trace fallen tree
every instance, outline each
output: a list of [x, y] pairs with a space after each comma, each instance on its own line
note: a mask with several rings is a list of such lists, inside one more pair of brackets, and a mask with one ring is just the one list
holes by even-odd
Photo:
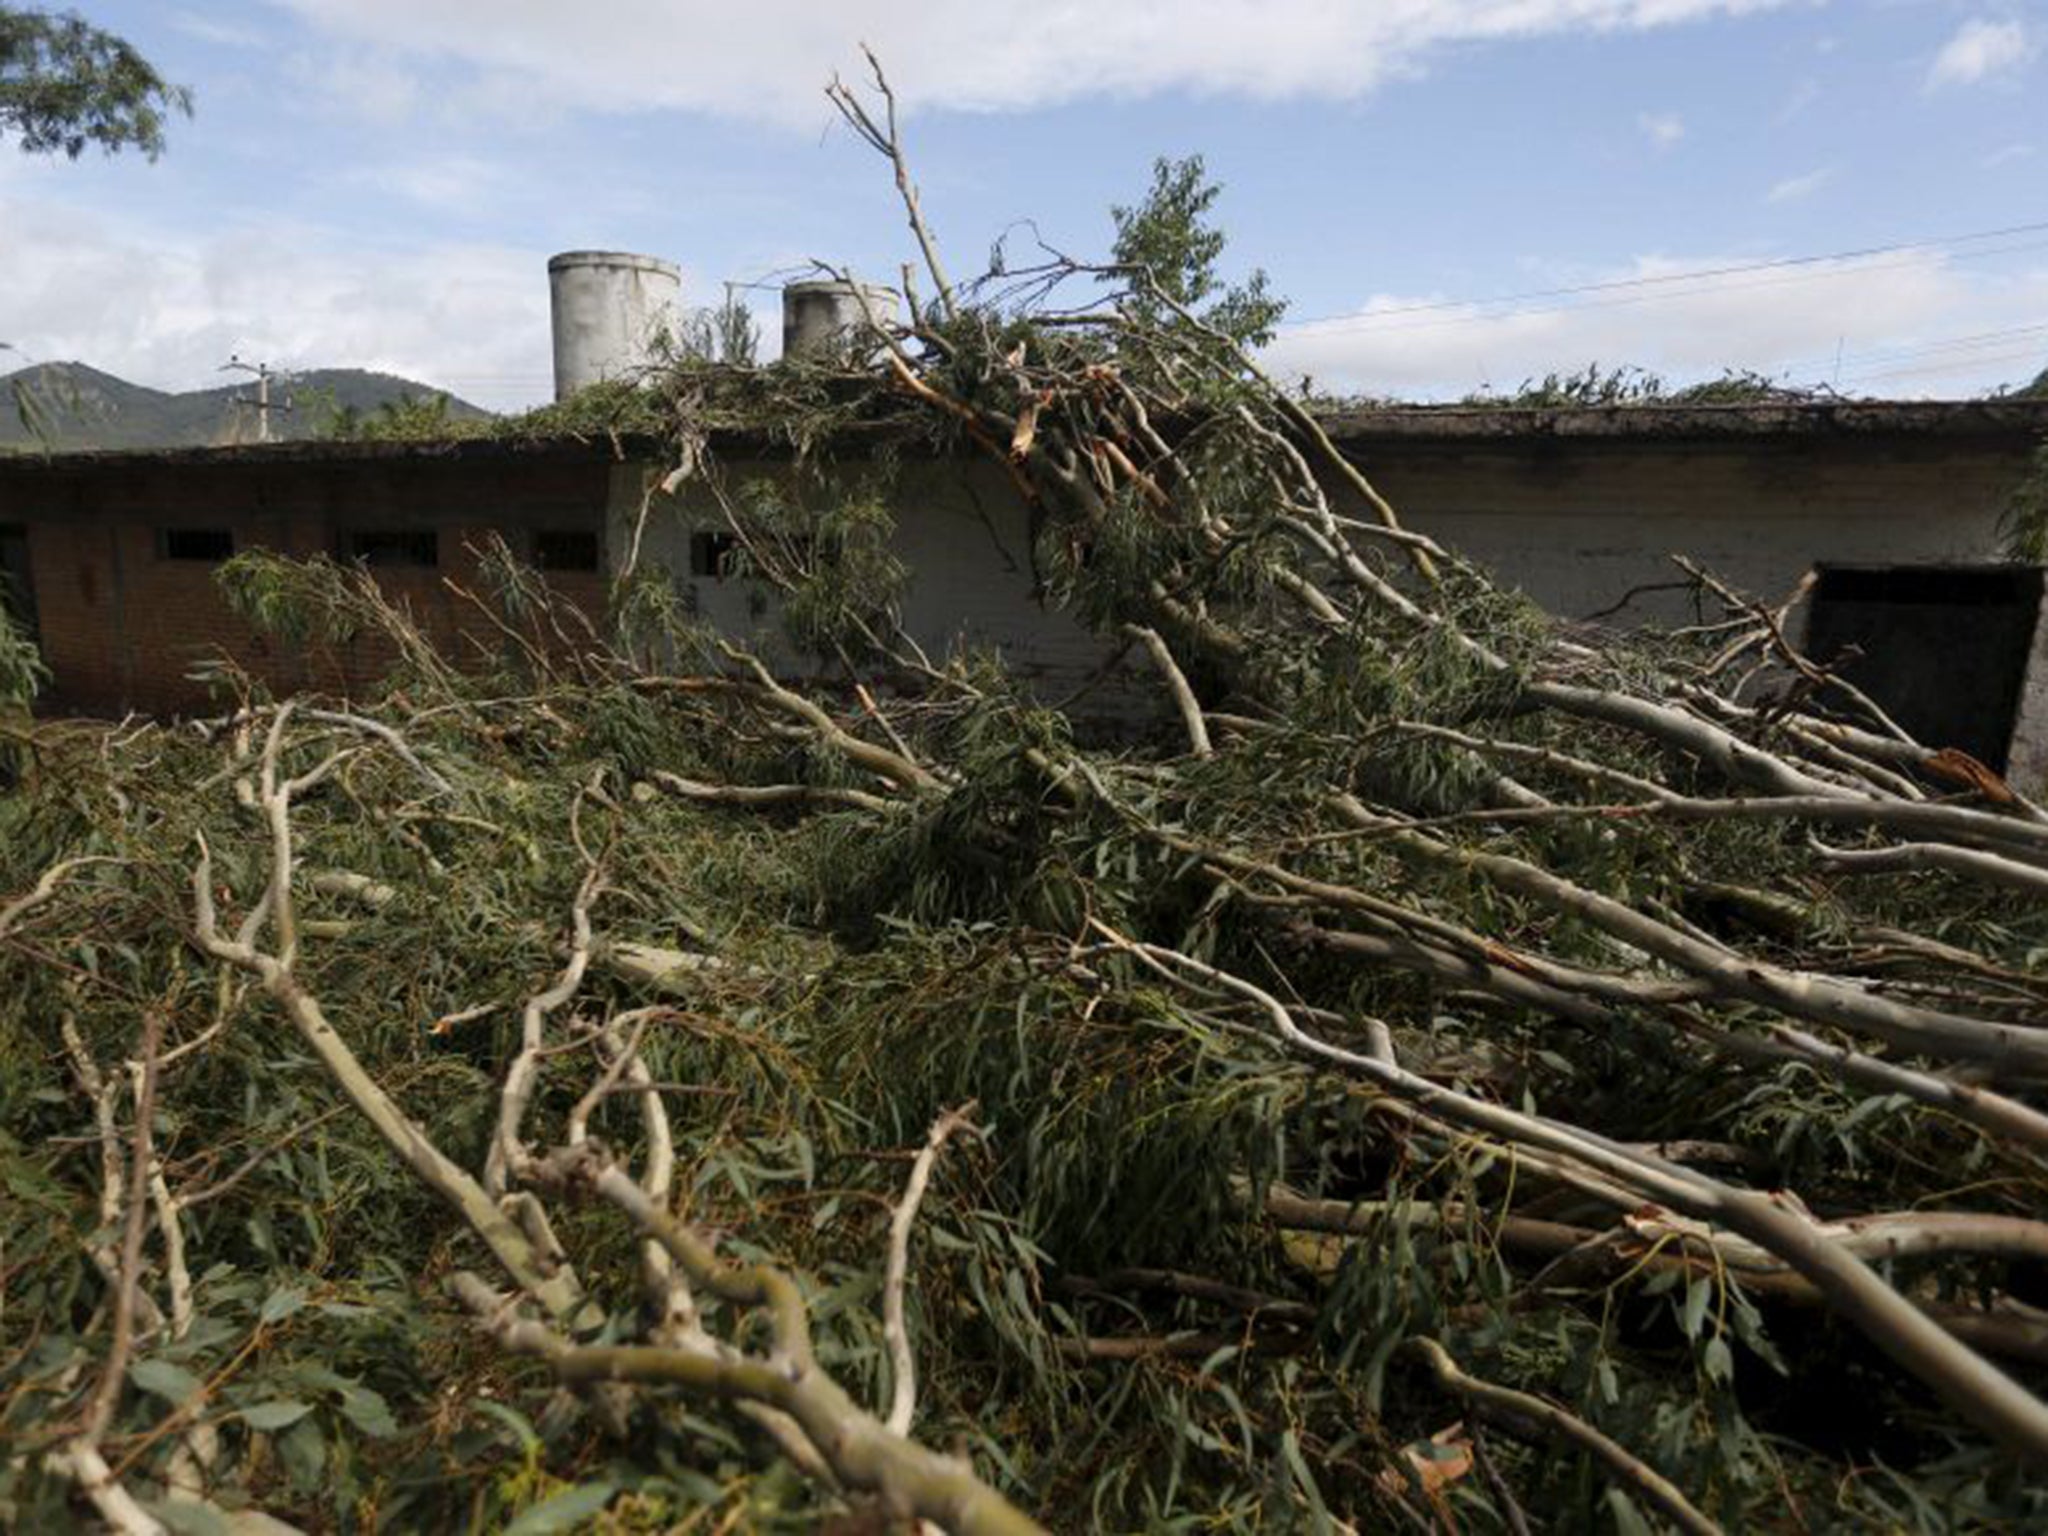
[[[1156, 204], [1123, 217], [1121, 261], [1090, 267], [1055, 254], [954, 287], [922, 217], [878, 70], [878, 96], [834, 98], [894, 170], [933, 293], [836, 361], [748, 371], [693, 359], [597, 404], [659, 429], [727, 509], [749, 574], [778, 589], [791, 638], [825, 665], [805, 682], [681, 618], [661, 572], [628, 569], [607, 639], [499, 553], [488, 666], [454, 666], [361, 573], [245, 555], [224, 576], [244, 610], [290, 633], [382, 631], [400, 664], [374, 699], [281, 701], [230, 668], [220, 716], [184, 726], [8, 723], [18, 785], [0, 805], [0, 959], [5, 988], [0, 1513], [43, 1529], [88, 1506], [117, 1530], [214, 1529], [253, 1507], [310, 1525], [716, 1528], [921, 1519], [948, 1529], [1663, 1526], [2020, 1524], [2044, 1515], [2048, 1075], [2048, 813], [1974, 761], [1918, 741], [1787, 639], [1786, 614], [1694, 576], [1722, 616], [1684, 632], [1624, 637], [1563, 627], [1415, 532], [1245, 349], [1271, 312], [1210, 282], [1214, 248], [1163, 239]], [[928, 657], [895, 628], [887, 517], [836, 493], [832, 457], [881, 442], [991, 455], [1032, 508], [1043, 591], [1121, 644], [1161, 700], [1149, 729], [1112, 738], [972, 656]], [[797, 443], [815, 479], [731, 486], [704, 445], [732, 425]]]

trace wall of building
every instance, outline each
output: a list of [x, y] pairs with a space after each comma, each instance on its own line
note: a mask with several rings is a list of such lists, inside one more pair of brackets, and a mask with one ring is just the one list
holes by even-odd
[[[1745, 593], [1779, 602], [1813, 563], [1937, 563], [1997, 559], [1999, 514], [2026, 463], [2026, 442], [1870, 436], [1836, 439], [1805, 437], [1650, 440], [1576, 438], [1356, 445], [1361, 464], [1410, 525], [1463, 553], [1559, 615], [1578, 619], [1610, 609], [1633, 589], [1685, 579], [1669, 558], [1683, 553]], [[1688, 594], [1641, 592], [1608, 622], [1689, 622], [1694, 612]]]
[[[55, 708], [188, 710], [205, 702], [190, 670], [218, 648], [251, 660], [279, 686], [363, 687], [392, 659], [373, 641], [281, 654], [233, 620], [215, 589], [210, 564], [165, 559], [166, 528], [230, 528], [239, 548], [258, 544], [299, 556], [343, 552], [352, 528], [433, 528], [439, 539], [438, 570], [383, 569], [379, 580], [444, 647], [496, 642], [443, 584], [475, 577], [465, 546], [500, 528], [515, 543], [543, 528], [600, 530], [606, 562], [622, 560], [646, 506], [641, 559], [670, 570], [701, 617], [782, 657], [774, 605], [749, 583], [692, 572], [691, 534], [727, 526], [717, 498], [701, 478], [646, 500], [658, 471], [613, 459], [605, 445], [562, 444], [531, 453], [478, 444], [444, 451], [250, 450], [229, 458], [132, 455], [3, 468], [0, 523], [25, 530]], [[1618, 625], [1692, 620], [1693, 605], [1668, 557], [1685, 552], [1740, 589], [1778, 601], [1815, 562], [1880, 565], [1984, 562], [1998, 555], [1997, 519], [2032, 450], [2031, 430], [1973, 435], [1944, 430], [1542, 434], [1515, 429], [1468, 435], [1409, 427], [1346, 436], [1345, 445], [1412, 525], [1479, 562], [1556, 613]], [[903, 612], [909, 631], [935, 655], [961, 643], [990, 650], [1053, 695], [1095, 676], [1116, 648], [1035, 598], [1027, 512], [999, 465], [966, 457], [902, 462], [892, 485], [901, 554], [912, 574]], [[2048, 625], [2023, 686], [2014, 769], [2048, 774]], [[783, 461], [723, 455], [719, 466], [728, 491], [765, 476], [796, 496], [817, 496]], [[1139, 662], [1096, 690], [1098, 703], [1156, 689]], [[602, 606], [602, 577], [557, 576], [580, 604]], [[1338, 504], [1362, 517], [1365, 509], [1340, 486]]]
[[434, 567], [379, 567], [379, 585], [438, 643], [459, 652], [474, 640], [495, 647], [499, 637], [445, 582], [476, 590], [476, 550], [495, 529], [520, 549], [540, 530], [581, 529], [599, 535], [599, 572], [550, 576], [567, 597], [596, 611], [605, 597], [601, 538], [605, 467], [599, 462], [492, 464], [411, 460], [349, 464], [258, 456], [233, 462], [198, 463], [140, 458], [44, 474], [9, 486], [8, 518], [26, 531], [40, 642], [52, 675], [48, 707], [93, 712], [181, 713], [209, 707], [209, 690], [191, 674], [208, 659], [226, 652], [276, 688], [312, 686], [343, 693], [366, 687], [390, 666], [394, 653], [379, 637], [289, 647], [254, 633], [228, 609], [215, 579], [215, 561], [173, 558], [166, 534], [227, 531], [237, 551], [259, 547], [298, 557], [347, 555], [353, 533], [392, 530], [432, 531], [438, 559]]
[[[1672, 555], [1685, 554], [1742, 592], [1781, 602], [1814, 564], [1942, 564], [1996, 560], [1999, 513], [2026, 463], [2026, 437], [1960, 438], [1916, 434], [1549, 437], [1503, 433], [1463, 440], [1405, 436], [1346, 445], [1408, 524], [1473, 560], [1555, 613], [1619, 626], [1691, 622], [1702, 613]], [[894, 487], [901, 553], [914, 574], [903, 614], [910, 633], [935, 653], [960, 640], [998, 650], [1015, 670], [1058, 691], [1094, 675], [1114, 648], [1033, 599], [1027, 513], [1001, 469], [980, 459], [904, 464]], [[727, 527], [716, 496], [700, 481], [649, 502], [642, 556], [674, 573], [700, 616], [777, 653], [775, 608], [749, 583], [691, 575], [691, 534]], [[651, 478], [638, 467], [621, 465], [612, 474], [610, 546], [626, 551]], [[721, 466], [728, 495], [756, 476], [790, 484], [787, 465], [727, 460]], [[1343, 511], [1369, 518], [1362, 501], [1334, 475], [1329, 488]], [[2027, 697], [2039, 701], [2048, 687], [2048, 658]]]
[[[904, 629], [936, 659], [960, 647], [996, 652], [1016, 675], [1054, 690], [1074, 687], [1094, 673], [1119, 647], [1093, 636], [1068, 614], [1044, 607], [1034, 595], [1029, 515], [1005, 473], [983, 459], [903, 462], [889, 489], [898, 530], [894, 548], [911, 572], [902, 607]], [[716, 494], [704, 480], [687, 481], [669, 496], [658, 492], [659, 474], [638, 465], [620, 464], [613, 468], [607, 546], [621, 554], [631, 548], [645, 502], [646, 519], [640, 545], [642, 562], [667, 569], [698, 616], [786, 663], [790, 658], [780, 636], [775, 605], [754, 583], [692, 574], [691, 538], [730, 527]], [[800, 499], [844, 494], [856, 484], [821, 486], [779, 461], [726, 459], [717, 468], [724, 495], [737, 495], [749, 481], [767, 480], [785, 497]]]
[[[1411, 527], [1465, 555], [1555, 613], [1621, 627], [1720, 617], [1714, 604], [1701, 609], [1671, 556], [1684, 555], [1740, 592], [1777, 604], [1819, 563], [1874, 566], [1965, 565], [2001, 559], [2000, 518], [2014, 488], [2029, 470], [2033, 438], [2024, 432], [1968, 437], [1921, 434], [1738, 436], [1717, 439], [1491, 437], [1475, 441], [1354, 443], [1353, 454]], [[2009, 732], [2006, 771], [2028, 792], [2048, 791], [2048, 619], [2034, 626], [2016, 710], [1996, 728]], [[1917, 687], [1929, 671], [1924, 657], [1900, 653], [1881, 662], [1875, 694]], [[1336, 499], [1352, 515], [1368, 516], [1361, 499], [1344, 487]], [[1809, 610], [1801, 608], [1793, 621], [1794, 639], [1803, 640]], [[1963, 632], [1971, 625], [1966, 611], [1951, 620]]]

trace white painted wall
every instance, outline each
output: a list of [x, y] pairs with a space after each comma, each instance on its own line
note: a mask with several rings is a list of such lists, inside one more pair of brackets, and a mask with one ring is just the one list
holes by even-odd
[[[1492, 438], [1477, 442], [1404, 440], [1358, 451], [1363, 467], [1405, 520], [1565, 617], [1584, 617], [1612, 607], [1633, 589], [1684, 579], [1669, 557], [1685, 553], [1739, 590], [1777, 603], [1814, 563], [1944, 563], [1996, 559], [1998, 515], [2025, 466], [2025, 448], [1955, 439], [1870, 436], [1848, 438], [1602, 439]], [[1027, 512], [1000, 468], [978, 459], [905, 463], [897, 481], [898, 550], [914, 574], [904, 610], [906, 628], [937, 657], [960, 643], [995, 650], [1014, 671], [1053, 697], [1093, 674], [1116, 648], [1033, 600]], [[702, 617], [781, 656], [772, 605], [746, 584], [689, 577], [689, 533], [727, 526], [713, 498], [698, 484], [652, 504], [642, 556], [674, 573]], [[2013, 769], [2029, 782], [2048, 776], [2048, 626], [2043, 627], [2017, 730]], [[640, 468], [620, 465], [614, 475], [608, 548], [626, 551], [647, 478]], [[1695, 615], [1687, 593], [1644, 592], [1605, 623], [1689, 623]], [[1098, 703], [1111, 708], [1153, 686], [1140, 665], [1128, 665]], [[788, 479], [787, 465], [726, 462], [721, 471], [733, 487], [759, 474]], [[1332, 497], [1356, 516], [1368, 515], [1347, 489]]]
[[[903, 604], [904, 628], [937, 660], [958, 647], [994, 650], [1014, 673], [1052, 692], [1074, 686], [1094, 672], [1117, 647], [1095, 638], [1065, 613], [1049, 610], [1034, 600], [1028, 513], [1006, 476], [993, 465], [968, 458], [904, 463], [894, 479], [898, 553], [912, 573]], [[786, 657], [772, 603], [755, 584], [690, 576], [690, 533], [699, 530], [724, 530], [728, 525], [716, 499], [701, 481], [650, 502], [640, 559], [668, 569], [698, 615], [771, 656]], [[614, 469], [607, 546], [619, 559], [630, 547], [649, 472], [631, 464]], [[726, 460], [718, 468], [730, 495], [750, 479], [770, 478], [790, 494], [793, 474], [785, 464]], [[823, 494], [813, 482], [794, 493], [812, 498]]]
[[[1738, 589], [1770, 601], [1782, 600], [1812, 563], [1960, 563], [1998, 558], [1998, 515], [2024, 464], [2013, 452], [1956, 443], [1889, 445], [1879, 439], [1734, 441], [1495, 441], [1474, 445], [1397, 444], [1365, 457], [1365, 468], [1411, 526], [1456, 549], [1560, 615], [1580, 618], [1617, 603], [1632, 587], [1684, 579], [1669, 557], [1686, 554]], [[1686, 622], [1692, 609], [1682, 592], [1640, 596], [1610, 622]]]

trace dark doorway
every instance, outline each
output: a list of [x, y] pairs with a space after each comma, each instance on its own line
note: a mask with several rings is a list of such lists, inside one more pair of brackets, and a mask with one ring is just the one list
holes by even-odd
[[0, 605], [21, 631], [32, 641], [38, 638], [35, 599], [31, 578], [26, 530], [17, 526], [0, 525]]
[[2043, 603], [2043, 569], [2029, 566], [1822, 566], [1812, 601], [1806, 640], [1807, 653], [1861, 688], [1929, 748], [1955, 747], [2003, 773], [2027, 664]]

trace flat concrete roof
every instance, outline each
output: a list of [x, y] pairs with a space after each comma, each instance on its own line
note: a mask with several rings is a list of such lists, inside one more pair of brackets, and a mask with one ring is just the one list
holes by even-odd
[[1989, 437], [2019, 437], [2048, 434], [2048, 398], [1960, 401], [1807, 400], [1717, 405], [1640, 404], [1573, 408], [1490, 405], [1377, 405], [1322, 413], [1322, 425], [1337, 442], [1433, 439], [1491, 439], [1525, 437], [1588, 439], [1645, 438], [1833, 437], [1875, 435]]
[[641, 445], [599, 437], [508, 438], [476, 436], [429, 440], [336, 441], [316, 439], [253, 444], [142, 449], [92, 449], [43, 454], [27, 451], [0, 454], [0, 474], [66, 472], [188, 465], [255, 467], [300, 464], [360, 464], [417, 461], [466, 462], [611, 459], [623, 456], [620, 448]]
[[[1957, 402], [1807, 401], [1722, 405], [1627, 405], [1592, 408], [1530, 408], [1494, 405], [1376, 405], [1323, 412], [1320, 419], [1334, 441], [1352, 449], [1390, 443], [1537, 441], [1907, 438], [1997, 439], [2017, 444], [2048, 437], [2048, 399], [2013, 398]], [[653, 437], [590, 434], [541, 438], [481, 436], [399, 441], [302, 440], [233, 446], [0, 453], [0, 478], [186, 465], [232, 466], [621, 459], [659, 456], [662, 447]], [[788, 453], [788, 445], [714, 433], [714, 450]], [[855, 428], [863, 436], [879, 429]]]

